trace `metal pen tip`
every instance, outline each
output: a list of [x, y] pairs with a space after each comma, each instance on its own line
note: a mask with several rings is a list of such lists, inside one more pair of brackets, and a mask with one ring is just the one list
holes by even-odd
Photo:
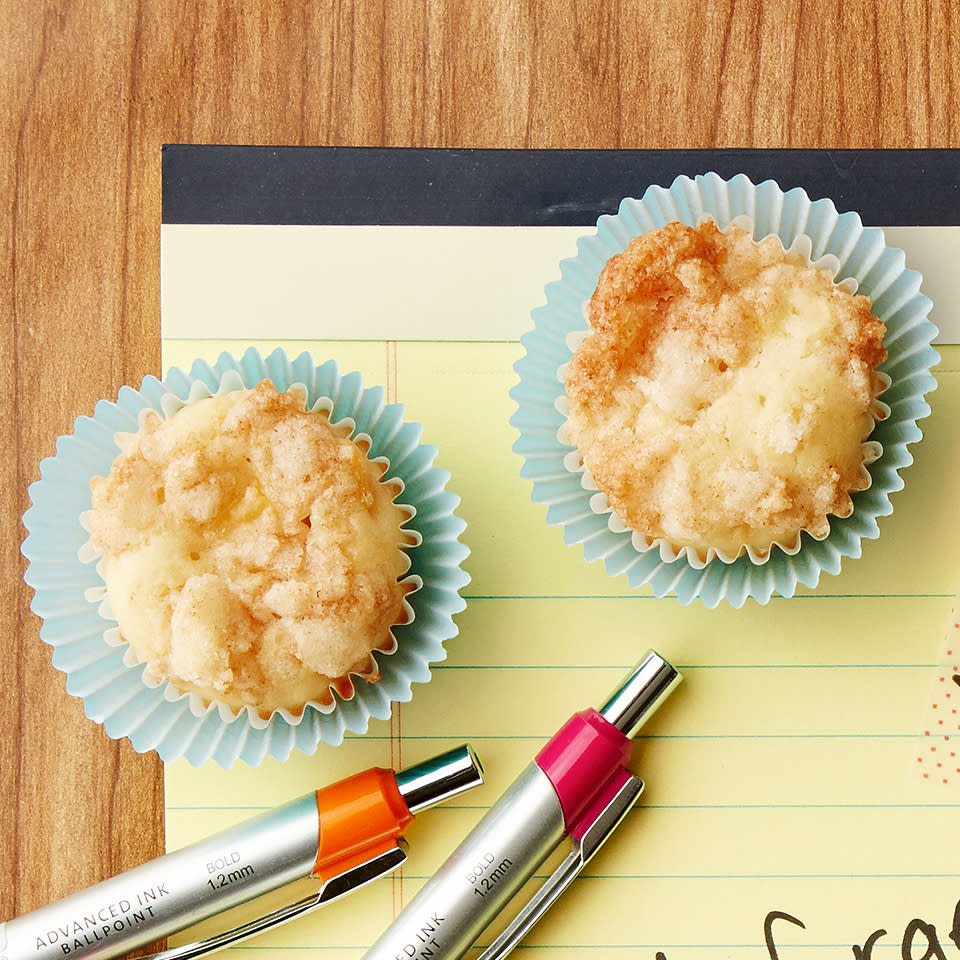
[[633, 738], [642, 726], [653, 714], [681, 680], [679, 672], [656, 652], [651, 650], [644, 657], [624, 679], [598, 712], [608, 721], [629, 738]]
[[412, 814], [448, 799], [483, 783], [483, 771], [478, 757], [469, 743], [395, 773], [398, 789]]

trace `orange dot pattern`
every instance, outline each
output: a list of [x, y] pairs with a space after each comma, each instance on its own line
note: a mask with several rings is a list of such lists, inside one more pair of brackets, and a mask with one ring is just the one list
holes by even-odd
[[914, 775], [925, 781], [943, 785], [960, 781], [960, 745], [952, 739], [960, 735], [960, 602], [952, 613], [934, 676], [930, 699], [923, 723], [922, 735], [914, 760], [913, 769]]

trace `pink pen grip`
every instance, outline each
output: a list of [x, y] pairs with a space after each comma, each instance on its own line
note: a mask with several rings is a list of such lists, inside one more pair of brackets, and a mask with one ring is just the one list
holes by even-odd
[[562, 809], [567, 832], [571, 831], [584, 812], [608, 783], [625, 765], [631, 757], [633, 742], [591, 707], [572, 716], [537, 755], [535, 759], [556, 790]]

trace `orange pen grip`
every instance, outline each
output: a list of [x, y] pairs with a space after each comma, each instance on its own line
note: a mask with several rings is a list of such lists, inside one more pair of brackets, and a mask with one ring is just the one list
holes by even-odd
[[316, 796], [319, 815], [320, 833], [313, 875], [324, 882], [365, 861], [396, 846], [397, 842], [414, 818], [399, 791], [393, 770], [374, 768], [317, 791]]

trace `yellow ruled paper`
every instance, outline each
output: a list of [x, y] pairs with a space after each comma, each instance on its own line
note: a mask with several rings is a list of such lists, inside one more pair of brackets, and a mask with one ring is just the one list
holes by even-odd
[[[657, 960], [956, 956], [954, 911], [960, 897], [960, 775], [945, 785], [916, 773], [936, 670], [960, 580], [960, 443], [960, 352], [954, 332], [943, 337], [932, 416], [920, 423], [925, 434], [877, 540], [864, 543], [863, 556], [792, 598], [711, 610], [633, 589], [568, 545], [531, 500], [509, 421], [519, 342], [561, 256], [573, 255], [578, 229], [511, 228], [508, 234], [482, 227], [449, 239], [471, 253], [472, 288], [456, 270], [434, 273], [430, 284], [409, 285], [376, 329], [357, 333], [366, 300], [327, 302], [315, 272], [294, 270], [270, 261], [270, 228], [164, 226], [164, 368], [254, 347], [336, 360], [342, 372], [358, 370], [421, 424], [462, 503], [470, 582], [447, 658], [392, 717], [335, 747], [227, 771], [175, 761], [166, 767], [166, 843], [171, 850], [371, 765], [410, 765], [463, 742], [472, 742], [486, 768], [486, 785], [420, 815], [409, 832], [410, 856], [402, 871], [316, 913], [233, 948], [257, 960], [358, 958], [552, 734], [574, 711], [599, 704], [646, 649], [652, 647], [681, 669], [685, 681], [638, 738], [633, 767], [648, 787], [623, 826], [520, 948], [517, 957]], [[938, 291], [932, 318], [946, 331], [958, 326], [960, 231], [901, 227], [895, 241]], [[332, 231], [297, 228], [298, 255], [305, 264], [325, 263], [334, 243], [340, 272], [359, 262], [369, 243], [393, 243], [377, 227]], [[506, 295], [496, 279], [524, 256], [554, 265], [531, 292], [507, 279], [508, 316], [489, 317]], [[212, 289], [234, 276], [261, 289], [257, 308], [219, 307]], [[406, 228], [396, 256], [444, 248], [433, 228], [418, 249], [418, 228]], [[369, 291], [378, 312], [392, 307], [379, 289]], [[219, 925], [209, 924], [174, 938], [180, 944]], [[358, 270], [353, 291], [372, 286]], [[490, 260], [490, 282], [477, 282]]]

